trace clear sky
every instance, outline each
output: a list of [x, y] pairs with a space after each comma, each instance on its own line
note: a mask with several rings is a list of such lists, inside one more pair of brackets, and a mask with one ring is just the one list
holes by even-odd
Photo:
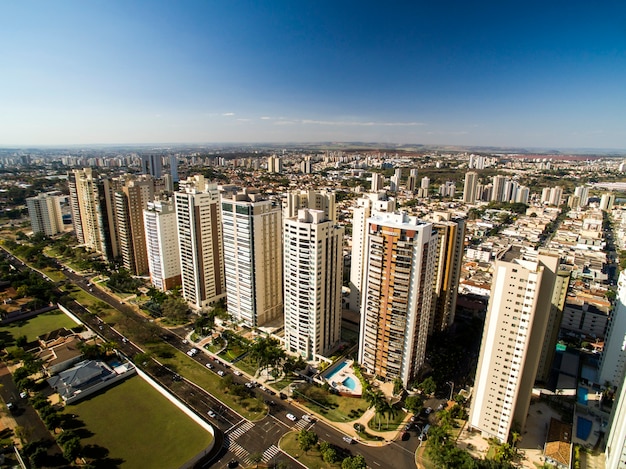
[[114, 143], [297, 142], [337, 141], [572, 148], [626, 148], [626, 2], [577, 0], [394, 1], [290, 0], [117, 1], [9, 0], [0, 2], [0, 145], [23, 145]]

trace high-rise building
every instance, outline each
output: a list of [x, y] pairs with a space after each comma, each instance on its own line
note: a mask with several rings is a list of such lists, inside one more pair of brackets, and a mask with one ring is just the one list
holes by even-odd
[[282, 317], [283, 308], [282, 221], [282, 213], [280, 205], [273, 201], [264, 199], [260, 194], [245, 192], [223, 197], [221, 201], [226, 293], [229, 313], [238, 321], [249, 327], [261, 326]]
[[588, 205], [589, 193], [589, 187], [585, 186], [579, 186], [575, 188], [574, 196], [578, 197], [578, 206], [581, 207], [585, 207]]
[[123, 267], [134, 275], [140, 275], [148, 273], [149, 269], [146, 242], [143, 211], [148, 207], [148, 203], [154, 201], [154, 180], [150, 175], [137, 179], [130, 179], [114, 194], [116, 220], [118, 232], [118, 240]]
[[436, 265], [433, 280], [433, 297], [431, 301], [431, 312], [429, 330], [429, 334], [446, 330], [454, 321], [461, 268], [464, 249], [465, 227], [465, 219], [452, 216], [450, 212], [435, 212], [430, 218], [437, 233]]
[[73, 221], [75, 229], [79, 242], [87, 248], [106, 256], [108, 251], [107, 246], [105, 239], [104, 227], [98, 187], [98, 180], [91, 168], [86, 168], [79, 170], [74, 170], [69, 174], [70, 184], [70, 195], [73, 214]]
[[384, 177], [382, 174], [374, 172], [372, 175], [371, 192], [378, 192], [383, 190], [384, 186]]
[[386, 380], [400, 379], [405, 387], [415, 378], [424, 361], [430, 320], [432, 291], [437, 242], [437, 232], [433, 230], [432, 225], [402, 213], [379, 213], [367, 219], [367, 238], [365, 252], [359, 347], [359, 361], [366, 372]]
[[162, 178], [162, 155], [147, 155], [143, 154], [145, 155], [141, 155], [141, 174], [148, 174], [156, 178]]
[[621, 469], [626, 468], [626, 378], [622, 376], [611, 412], [606, 441], [605, 456], [605, 467], [608, 469]]
[[172, 182], [179, 182], [178, 167], [178, 160], [177, 156], [173, 155], [169, 156], [170, 175], [172, 179]]
[[504, 195], [505, 183], [507, 179], [505, 176], [497, 175], [493, 177], [492, 187], [493, 186], [491, 198], [491, 201], [496, 201], [500, 202], [504, 201]]
[[293, 191], [288, 193], [285, 202], [283, 218], [292, 218], [298, 215], [300, 209], [307, 208], [313, 210], [319, 210], [324, 211], [326, 217], [335, 222], [337, 221], [336, 197], [334, 192], [324, 190], [320, 191], [314, 190], [303, 190], [299, 191]]
[[615, 195], [611, 193], [606, 193], [601, 196], [600, 209], [603, 210], [608, 210], [608, 211], [612, 210], [613, 206], [615, 202]]
[[484, 436], [506, 442], [514, 422], [523, 429], [525, 425], [533, 387], [537, 374], [552, 304], [559, 262], [558, 255], [539, 253], [534, 260], [526, 260], [519, 251], [512, 249], [500, 260], [496, 261], [490, 297], [476, 374], [470, 417], [470, 427], [481, 431]]
[[298, 353], [307, 358], [329, 354], [340, 338], [341, 312], [341, 293], [343, 264], [342, 249], [344, 228], [338, 226], [320, 210], [300, 209], [297, 216], [284, 219], [284, 313], [285, 321], [284, 328], [285, 346], [288, 351]]
[[43, 193], [33, 197], [26, 198], [26, 202], [33, 232], [34, 233], [43, 233], [47, 236], [53, 236], [64, 231], [60, 202], [60, 197], [51, 194]]
[[476, 190], [478, 182], [478, 173], [471, 171], [466, 173], [465, 178], [463, 197], [463, 203], [474, 203], [476, 200]]
[[600, 363], [600, 369], [599, 378], [600, 384], [610, 383], [613, 386], [619, 386], [626, 370], [626, 269], [619, 274], [617, 294], [615, 305], [611, 313], [607, 330], [605, 344]]
[[268, 158], [268, 167], [267, 169], [269, 173], [282, 173], [283, 170], [282, 165], [282, 161], [278, 156], [274, 155], [273, 155], [269, 157]]
[[180, 191], [175, 192], [175, 199], [181, 266], [181, 275], [183, 296], [192, 307], [199, 309], [207, 306], [225, 297], [224, 264], [221, 225], [222, 225], [217, 184], [206, 182], [204, 176], [196, 175], [181, 183]]
[[353, 209], [352, 232], [351, 260], [350, 275], [350, 293], [348, 309], [354, 311], [359, 311], [361, 306], [361, 285], [363, 277], [363, 264], [366, 251], [365, 247], [367, 230], [367, 219], [374, 214], [380, 212], [394, 212], [396, 208], [395, 199], [387, 197], [386, 193], [367, 193], [363, 197], [356, 200], [356, 205]]
[[173, 201], [157, 200], [147, 203], [147, 208], [143, 211], [146, 245], [151, 282], [154, 287], [164, 291], [172, 288], [181, 284], [181, 268], [175, 207]]

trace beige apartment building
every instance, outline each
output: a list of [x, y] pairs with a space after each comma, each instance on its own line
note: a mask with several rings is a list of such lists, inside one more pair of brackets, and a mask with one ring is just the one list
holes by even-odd
[[501, 260], [496, 262], [473, 392], [469, 424], [471, 428], [481, 431], [484, 436], [506, 442], [512, 429], [524, 430], [533, 387], [539, 368], [553, 302], [559, 264], [559, 256], [540, 253], [529, 260], [518, 251], [511, 251]]
[[43, 193], [36, 196], [27, 198], [26, 202], [33, 232], [34, 233], [43, 233], [47, 236], [52, 236], [64, 231], [60, 202], [60, 197], [50, 194]]
[[181, 268], [175, 207], [173, 201], [165, 200], [158, 200], [148, 203], [147, 208], [143, 211], [146, 245], [151, 283], [156, 288], [165, 291], [181, 284]]
[[259, 194], [247, 192], [223, 196], [221, 204], [222, 212], [223, 241], [226, 291], [229, 312], [234, 319], [249, 327], [261, 326], [278, 319], [282, 320], [283, 307], [282, 222], [282, 211], [279, 203], [266, 199]]
[[183, 296], [192, 307], [200, 309], [209, 305], [225, 297], [224, 264], [221, 223], [222, 224], [217, 184], [206, 182], [202, 175], [195, 175], [180, 183], [180, 191], [174, 193], [180, 253], [182, 288]]

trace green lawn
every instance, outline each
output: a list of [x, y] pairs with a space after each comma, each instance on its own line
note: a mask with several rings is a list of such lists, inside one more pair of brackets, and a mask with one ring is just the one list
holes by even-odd
[[402, 426], [404, 418], [406, 417], [406, 413], [397, 408], [397, 414], [393, 416], [385, 414], [377, 414], [372, 417], [368, 423], [368, 428], [377, 431], [393, 431], [397, 430]]
[[[188, 379], [204, 389], [245, 417], [251, 420], [258, 420], [266, 416], [267, 410], [266, 405], [258, 398], [249, 398], [241, 400], [232, 395], [225, 392], [222, 386], [223, 379], [207, 369], [196, 361], [191, 359], [185, 354], [168, 344], [160, 344], [147, 346], [147, 349], [154, 353], [157, 359], [162, 363], [174, 370], [182, 376]], [[176, 390], [176, 384], [175, 382], [172, 389]], [[169, 349], [164, 355], [165, 349]]]
[[320, 452], [317, 448], [309, 450], [307, 453], [301, 450], [297, 441], [298, 432], [291, 432], [284, 435], [281, 439], [279, 445], [281, 449], [309, 469], [341, 469], [341, 463], [337, 463], [331, 464], [327, 463], [322, 460]]
[[313, 411], [324, 416], [332, 421], [341, 422], [349, 422], [358, 419], [365, 411], [369, 407], [364, 399], [360, 398], [346, 397], [333, 394], [320, 388], [316, 392], [323, 393], [326, 404], [320, 404], [319, 401], [315, 402], [308, 399], [294, 389], [293, 396], [299, 402], [309, 408]]
[[104, 391], [65, 408], [68, 414], [76, 414], [92, 435], [81, 440], [82, 445], [97, 445], [108, 450], [108, 458], [114, 462], [122, 461], [118, 466], [126, 468], [167, 467], [179, 467], [209, 445], [213, 437], [172, 404], [140, 377], [134, 376]]
[[7, 344], [21, 336], [26, 336], [28, 341], [34, 341], [39, 336], [55, 329], [65, 327], [69, 329], [78, 325], [66, 315], [59, 310], [54, 310], [26, 320], [16, 321], [7, 325], [0, 327], [0, 331], [7, 333], [13, 338], [7, 340]]

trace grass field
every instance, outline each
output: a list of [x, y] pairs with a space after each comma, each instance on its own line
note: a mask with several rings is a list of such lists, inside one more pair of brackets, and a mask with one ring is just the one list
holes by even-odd
[[59, 310], [54, 310], [26, 320], [16, 321], [7, 325], [0, 327], [0, 332], [8, 333], [13, 338], [6, 338], [8, 345], [20, 336], [26, 336], [28, 341], [34, 341], [38, 336], [59, 328], [65, 327], [69, 329], [78, 325], [66, 315]]
[[322, 460], [320, 451], [316, 448], [310, 450], [306, 453], [300, 449], [297, 439], [298, 432], [292, 432], [284, 435], [281, 439], [279, 445], [281, 449], [305, 466], [310, 469], [341, 469], [341, 463], [337, 463], [331, 464], [327, 463]]
[[298, 399], [299, 402], [315, 412], [320, 414], [332, 421], [341, 422], [348, 422], [356, 420], [364, 413], [368, 406], [365, 400], [361, 398], [345, 397], [333, 394], [318, 387], [318, 392], [324, 392], [325, 398], [328, 404], [322, 405], [307, 399], [306, 397], [294, 390], [293, 397]]
[[66, 408], [67, 414], [76, 414], [85, 425], [85, 430], [93, 435], [81, 440], [82, 446], [95, 445], [108, 450], [108, 458], [112, 464], [119, 463], [119, 467], [128, 468], [171, 467], [179, 467], [208, 446], [212, 439], [211, 435], [194, 422], [138, 376], [134, 376], [102, 392]]
[[397, 430], [402, 426], [404, 418], [406, 417], [406, 413], [398, 409], [397, 410], [397, 414], [394, 416], [383, 414], [377, 414], [370, 419], [367, 426], [371, 429], [377, 431], [393, 431]]

